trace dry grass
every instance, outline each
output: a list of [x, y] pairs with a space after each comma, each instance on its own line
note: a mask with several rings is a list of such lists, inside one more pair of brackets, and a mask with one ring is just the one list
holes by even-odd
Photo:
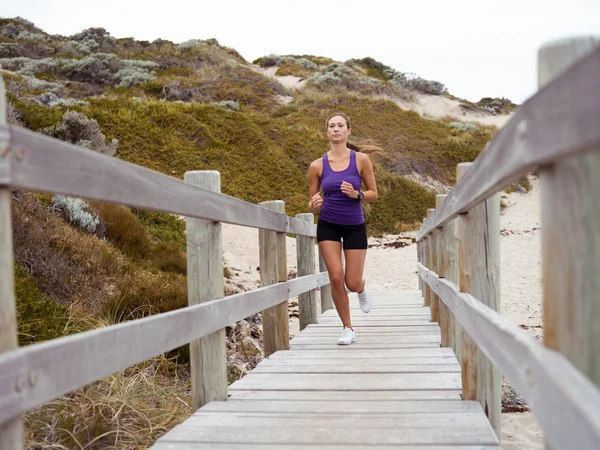
[[26, 449], [69, 449], [146, 448], [155, 442], [160, 436], [191, 415], [189, 373], [164, 356], [159, 356], [98, 381], [29, 412], [24, 416], [26, 445]]

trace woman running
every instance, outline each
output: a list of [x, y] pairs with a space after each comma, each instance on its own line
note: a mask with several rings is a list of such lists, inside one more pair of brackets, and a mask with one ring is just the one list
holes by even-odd
[[[376, 201], [378, 196], [372, 163], [366, 153], [381, 151], [381, 148], [371, 145], [357, 145], [346, 141], [351, 133], [349, 118], [340, 112], [329, 117], [326, 123], [330, 149], [323, 157], [311, 163], [308, 174], [310, 193], [309, 209], [314, 213], [319, 213], [317, 228], [317, 239], [330, 279], [333, 301], [343, 325], [343, 332], [337, 343], [341, 345], [348, 345], [357, 340], [351, 321], [348, 295], [345, 286], [352, 292], [357, 292], [361, 310], [367, 314], [372, 308], [371, 298], [365, 289], [363, 274], [367, 248], [367, 235], [361, 203], [370, 203]], [[346, 264], [344, 273], [341, 256], [342, 242]], [[367, 190], [361, 191], [361, 181], [365, 184]], [[322, 186], [324, 196], [319, 195]]]

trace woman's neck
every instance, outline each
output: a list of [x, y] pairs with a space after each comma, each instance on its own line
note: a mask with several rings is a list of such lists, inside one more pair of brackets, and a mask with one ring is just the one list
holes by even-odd
[[345, 141], [341, 143], [330, 143], [330, 154], [333, 156], [337, 156], [342, 157], [347, 155], [349, 149], [348, 148]]

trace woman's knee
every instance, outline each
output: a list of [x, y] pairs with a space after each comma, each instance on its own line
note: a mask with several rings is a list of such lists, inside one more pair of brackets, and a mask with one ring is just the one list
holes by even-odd
[[357, 292], [361, 290], [362, 286], [362, 280], [360, 279], [356, 279], [346, 278], [345, 282], [347, 287], [350, 292]]
[[334, 286], [343, 288], [344, 284], [344, 276], [343, 272], [333, 271], [335, 272], [329, 273], [330, 284]]

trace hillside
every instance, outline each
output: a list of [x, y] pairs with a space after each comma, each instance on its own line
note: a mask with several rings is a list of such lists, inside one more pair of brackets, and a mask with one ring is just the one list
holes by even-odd
[[[474, 160], [516, 105], [505, 99], [483, 99], [476, 103], [453, 97], [442, 83], [398, 71], [368, 57], [341, 62], [314, 55], [266, 56], [252, 62], [213, 39], [176, 43], [159, 39], [152, 42], [115, 38], [102, 28], [87, 29], [72, 36], [50, 35], [24, 19], [0, 19], [0, 73], [8, 88], [9, 122], [182, 179], [186, 170], [218, 170], [222, 176], [222, 192], [254, 203], [276, 199], [285, 200], [288, 216], [306, 211], [308, 188], [306, 175], [309, 164], [326, 151], [325, 119], [335, 110], [349, 114], [355, 140], [371, 139], [384, 148], [383, 154], [373, 156], [380, 199], [364, 208], [370, 237], [411, 230], [434, 204], [434, 196], [453, 185], [456, 163]], [[174, 216], [41, 193], [13, 191], [13, 224], [19, 341], [23, 345], [187, 306], [185, 222]], [[28, 413], [25, 420], [30, 449], [56, 444], [70, 448], [106, 433], [95, 445], [112, 445], [116, 432], [121, 447], [145, 446], [188, 414], [187, 346], [123, 372]], [[259, 315], [228, 328], [228, 368], [230, 380], [241, 376], [262, 358]], [[246, 289], [232, 269], [225, 268], [226, 294]], [[111, 416], [110, 411], [124, 408], [121, 415]], [[97, 416], [111, 419], [90, 421]]]

